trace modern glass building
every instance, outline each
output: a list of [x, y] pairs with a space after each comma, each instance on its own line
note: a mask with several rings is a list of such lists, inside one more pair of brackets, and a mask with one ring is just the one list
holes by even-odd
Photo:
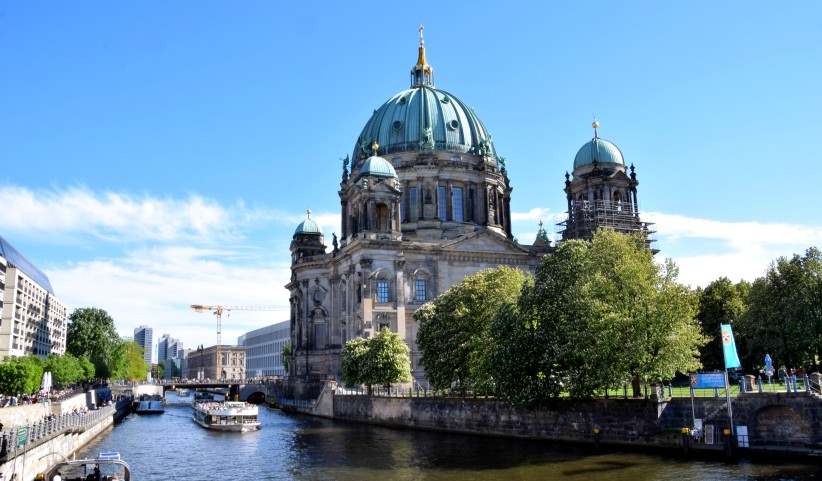
[[144, 361], [150, 366], [152, 362], [153, 346], [153, 330], [151, 327], [143, 325], [134, 329], [134, 334], [133, 338], [144, 350]]
[[279, 375], [285, 375], [286, 373], [282, 360], [282, 349], [289, 341], [289, 321], [284, 321], [248, 332], [238, 338], [238, 345], [246, 348], [246, 375], [251, 378], [256, 377]]

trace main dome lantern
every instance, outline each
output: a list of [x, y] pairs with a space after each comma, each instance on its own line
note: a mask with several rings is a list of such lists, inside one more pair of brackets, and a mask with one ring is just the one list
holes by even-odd
[[497, 157], [490, 134], [472, 109], [451, 93], [435, 88], [433, 84], [433, 68], [427, 63], [421, 26], [418, 59], [411, 72], [411, 87], [396, 94], [375, 110], [358, 137], [353, 156], [355, 160], [365, 159], [371, 154], [370, 147], [374, 141], [378, 143], [383, 154], [414, 151], [447, 151]]

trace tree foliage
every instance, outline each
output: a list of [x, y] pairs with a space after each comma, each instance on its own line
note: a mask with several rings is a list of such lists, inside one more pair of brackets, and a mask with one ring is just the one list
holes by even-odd
[[711, 283], [699, 292], [699, 305], [697, 317], [699, 321], [703, 332], [709, 340], [702, 348], [700, 358], [704, 368], [710, 370], [719, 370], [724, 369], [724, 363], [720, 329], [720, 324], [734, 324], [742, 318], [747, 308], [747, 297], [750, 290], [750, 284], [746, 282], [734, 284], [726, 277], [721, 277]]
[[764, 276], [755, 280], [750, 289], [747, 311], [738, 324], [737, 335], [741, 338], [743, 363], [750, 367], [762, 366], [765, 353], [771, 354], [777, 366], [795, 367], [817, 365], [822, 355], [822, 254], [818, 248], [809, 248], [803, 256], [795, 255], [790, 258], [782, 257], [773, 262]]
[[425, 369], [428, 380], [435, 389], [443, 389], [455, 386], [480, 392], [489, 392], [493, 390], [493, 367], [489, 362], [489, 349], [493, 343], [490, 333], [491, 323], [496, 318], [501, 306], [516, 302], [524, 285], [530, 280], [530, 276], [521, 270], [510, 267], [499, 267], [481, 271], [465, 277], [463, 281], [454, 285], [434, 300], [418, 309], [414, 315], [419, 325], [417, 343], [422, 352], [421, 362]]
[[135, 380], [146, 380], [149, 368], [144, 359], [144, 350], [139, 344], [133, 341], [119, 340], [115, 346], [114, 351], [111, 356], [112, 364], [112, 378], [117, 379], [134, 381]]
[[287, 373], [289, 372], [293, 354], [293, 351], [290, 343], [285, 343], [282, 348], [281, 355], [282, 362], [285, 372]]
[[80, 308], [71, 313], [67, 331], [67, 352], [78, 357], [85, 356], [94, 364], [96, 377], [101, 378], [110, 378], [114, 375], [115, 365], [120, 361], [114, 358], [115, 354], [124, 352], [118, 348], [120, 341], [120, 337], [117, 332], [112, 318], [106, 311], [98, 308]]
[[83, 360], [70, 354], [66, 354], [61, 356], [50, 354], [43, 362], [43, 370], [52, 373], [52, 380], [55, 385], [59, 387], [63, 387], [93, 378], [93, 372], [92, 370], [91, 377], [87, 376], [87, 372], [83, 363]]
[[699, 366], [699, 347], [705, 342], [696, 319], [697, 298], [689, 289], [676, 282], [678, 270], [670, 260], [661, 265], [656, 264], [642, 237], [627, 236], [607, 230], [599, 230], [590, 241], [570, 241], [562, 243], [553, 255], [546, 257], [538, 268], [533, 287], [526, 287], [517, 305], [504, 308], [492, 325], [493, 347], [491, 354], [499, 395], [521, 404], [540, 404], [565, 392], [576, 397], [590, 396], [603, 389], [616, 387], [629, 380], [633, 381], [636, 395], [639, 380], [653, 381], [669, 379], [678, 372], [687, 372]]
[[366, 384], [370, 389], [372, 385], [386, 385], [394, 383], [411, 381], [409, 349], [407, 345], [399, 335], [383, 327], [374, 337], [365, 339], [358, 338], [347, 342], [342, 352], [342, 373], [343, 381], [347, 384]]
[[34, 356], [27, 356], [20, 358], [6, 358], [0, 365], [0, 393], [7, 395], [13, 395], [32, 394], [36, 392], [40, 389], [43, 372], [42, 360]]

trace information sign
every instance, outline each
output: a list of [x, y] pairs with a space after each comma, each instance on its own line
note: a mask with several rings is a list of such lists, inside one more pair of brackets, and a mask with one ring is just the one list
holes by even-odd
[[723, 372], [709, 372], [707, 373], [691, 373], [690, 378], [691, 385], [694, 389], [725, 388], [725, 378]]
[[28, 427], [23, 426], [25, 427], [22, 427], [18, 428], [17, 435], [17, 446], [20, 447], [24, 446], [26, 444], [28, 437]]

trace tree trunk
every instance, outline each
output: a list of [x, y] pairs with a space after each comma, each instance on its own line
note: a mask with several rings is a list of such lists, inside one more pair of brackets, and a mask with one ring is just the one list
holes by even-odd
[[639, 377], [640, 376], [634, 376], [631, 381], [633, 397], [638, 398], [643, 396], [641, 388], [641, 381]]

